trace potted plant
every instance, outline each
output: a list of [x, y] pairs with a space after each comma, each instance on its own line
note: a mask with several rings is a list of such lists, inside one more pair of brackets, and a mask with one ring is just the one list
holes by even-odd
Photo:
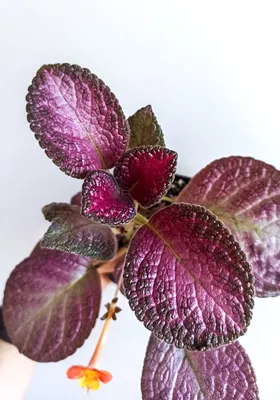
[[[144, 107], [126, 120], [116, 97], [102, 81], [88, 70], [75, 65], [55, 64], [41, 67], [34, 78], [27, 95], [27, 117], [36, 138], [48, 157], [66, 174], [83, 181], [81, 190], [67, 203], [53, 203], [43, 207], [43, 214], [51, 225], [29, 256], [16, 267], [7, 281], [3, 305], [4, 322], [12, 342], [26, 356], [38, 362], [59, 361], [74, 353], [84, 343], [100, 317], [104, 320], [104, 325], [91, 359], [69, 367], [66, 375], [88, 390], [95, 390], [113, 379], [108, 366], [100, 365], [100, 358], [111, 321], [116, 320], [119, 312], [118, 299], [121, 291], [138, 319], [151, 333], [144, 363], [141, 383], [143, 400], [174, 399], [259, 399], [254, 370], [245, 351], [236, 339], [245, 334], [252, 317], [255, 296], [266, 297], [280, 295], [279, 252], [280, 173], [272, 166], [249, 157], [231, 156], [212, 162], [191, 179], [176, 175], [177, 153], [166, 147], [162, 131], [150, 106]], [[102, 286], [109, 278], [117, 284], [115, 294], [103, 313], [101, 306]]]

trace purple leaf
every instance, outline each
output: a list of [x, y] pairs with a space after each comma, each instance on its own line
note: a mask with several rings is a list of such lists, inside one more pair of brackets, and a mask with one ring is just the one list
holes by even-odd
[[109, 173], [105, 171], [94, 171], [88, 174], [83, 184], [82, 193], [82, 214], [86, 217], [105, 224], [116, 226], [125, 224], [135, 217], [135, 207], [133, 199], [127, 194], [121, 192], [113, 176]]
[[157, 146], [149, 146], [145, 147], [141, 147], [130, 150], [123, 155], [123, 157], [118, 160], [114, 171], [114, 175], [119, 185], [124, 189], [129, 191], [131, 196], [140, 203], [141, 206], [145, 207], [149, 207], [159, 202], [161, 198], [168, 190], [174, 180], [177, 161], [177, 153], [163, 147]]
[[42, 249], [39, 253], [38, 249], [34, 255], [26, 259], [15, 268], [8, 280], [5, 289], [3, 310], [5, 324], [13, 344], [26, 356], [36, 361], [42, 362], [59, 361], [74, 353], [82, 345], [89, 335], [96, 322], [99, 312], [101, 296], [101, 284], [99, 274], [95, 268], [91, 268], [91, 261], [88, 257], [84, 257], [55, 250]]
[[81, 207], [82, 203], [82, 193], [81, 191], [77, 193], [71, 198], [70, 204], [75, 205]]
[[132, 239], [126, 256], [124, 274], [124, 284], [129, 304], [139, 320], [159, 338], [180, 348], [185, 347], [190, 350], [202, 350], [222, 345], [231, 341], [244, 334], [252, 316], [254, 290], [252, 274], [244, 254], [232, 235], [214, 215], [203, 207], [181, 203], [183, 204], [174, 204], [159, 211], [153, 215], [148, 223], [143, 225], [136, 233]]
[[219, 217], [235, 236], [253, 269], [257, 297], [263, 297], [280, 295], [280, 172], [270, 165], [248, 157], [229, 157], [214, 161], [196, 175], [181, 193], [178, 198], [178, 202], [185, 202], [203, 205], [208, 208]]
[[41, 243], [41, 241], [37, 242], [37, 243], [32, 250], [29, 257], [31, 257], [41, 254], [42, 250]]
[[131, 135], [129, 147], [133, 148], [141, 146], [156, 145], [165, 146], [164, 138], [163, 133], [159, 124], [158, 123], [151, 106], [147, 104], [147, 106], [140, 109], [128, 119], [129, 124], [131, 132]]
[[46, 219], [53, 222], [42, 239], [41, 246], [44, 248], [55, 249], [90, 257], [97, 260], [109, 260], [115, 256], [117, 249], [117, 239], [109, 226], [98, 224], [82, 216], [79, 207], [64, 203], [53, 203], [44, 207], [42, 211]]
[[46, 153], [60, 169], [70, 176], [77, 178], [84, 178], [88, 172], [97, 169], [108, 169], [113, 167], [120, 156], [126, 151], [130, 136], [129, 126], [116, 97], [102, 81], [88, 70], [75, 65], [63, 64], [43, 65], [37, 73], [30, 87], [27, 97], [27, 111], [31, 129], [35, 132], [35, 136]]
[[255, 400], [259, 399], [258, 390], [255, 374], [249, 358], [244, 349], [237, 341], [232, 344], [222, 347], [218, 349], [201, 352], [190, 352], [184, 349], [178, 349], [159, 340], [152, 334], [147, 349], [143, 370], [141, 385], [143, 400], [152, 400], [159, 399], [170, 400], [174, 399], [179, 400]]

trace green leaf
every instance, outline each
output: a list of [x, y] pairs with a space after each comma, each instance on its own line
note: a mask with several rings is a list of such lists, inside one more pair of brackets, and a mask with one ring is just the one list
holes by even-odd
[[129, 123], [131, 131], [131, 135], [129, 147], [133, 148], [141, 146], [156, 145], [165, 146], [164, 138], [162, 130], [150, 105], [148, 105], [140, 109], [134, 114], [127, 119]]

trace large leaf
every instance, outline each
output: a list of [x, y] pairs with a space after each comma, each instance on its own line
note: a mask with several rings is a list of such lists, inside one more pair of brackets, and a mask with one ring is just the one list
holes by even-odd
[[133, 199], [119, 188], [113, 176], [109, 173], [105, 171], [94, 171], [88, 174], [83, 184], [82, 193], [82, 214], [86, 217], [105, 224], [116, 226], [125, 224], [131, 220], [135, 215], [135, 205]]
[[258, 390], [255, 374], [250, 361], [244, 349], [237, 341], [232, 344], [213, 350], [202, 352], [190, 352], [184, 349], [178, 349], [159, 340], [153, 334], [149, 342], [145, 358], [141, 384], [143, 400], [154, 400], [158, 399], [171, 400], [250, 400], [255, 400], [259, 399]]
[[172, 205], [155, 213], [148, 222], [139, 229], [131, 241], [125, 261], [124, 278], [125, 291], [131, 307], [139, 320], [159, 338], [180, 348], [185, 347], [191, 350], [202, 350], [227, 343], [244, 334], [251, 319], [254, 291], [251, 270], [244, 254], [232, 235], [214, 215], [203, 207], [181, 203]]
[[114, 175], [119, 185], [124, 189], [129, 191], [130, 195], [144, 207], [149, 207], [159, 202], [161, 198], [168, 190], [174, 180], [177, 161], [177, 153], [171, 150], [158, 146], [148, 146], [146, 147], [141, 147], [130, 150], [123, 155], [118, 161], [114, 171]]
[[51, 203], [43, 208], [43, 214], [48, 221], [52, 221], [51, 225], [41, 241], [41, 246], [51, 249], [55, 249], [90, 257], [97, 260], [109, 260], [115, 256], [117, 249], [117, 242], [116, 237], [109, 226], [98, 224], [84, 217], [80, 213], [80, 207], [71, 205], [66, 203]]
[[208, 208], [219, 217], [235, 236], [244, 251], [253, 270], [255, 280], [256, 294], [261, 297], [280, 295], [280, 172], [270, 165], [248, 157], [229, 157], [214, 161], [196, 175], [181, 193], [178, 198], [178, 202], [185, 202], [203, 205]]
[[55, 250], [41, 249], [41, 252], [37, 249], [33, 256], [26, 259], [15, 268], [8, 280], [5, 289], [3, 309], [5, 324], [12, 342], [18, 347], [19, 351], [35, 361], [45, 362], [61, 360], [72, 354], [84, 343], [94, 326], [99, 313], [101, 294], [101, 285], [99, 273], [92, 266], [89, 258]]
[[147, 104], [147, 106], [140, 109], [134, 114], [128, 118], [128, 120], [131, 132], [131, 135], [129, 147], [133, 148], [141, 146], [156, 145], [165, 146], [164, 138], [163, 133], [159, 124], [158, 123], [151, 106]]
[[43, 65], [37, 73], [29, 89], [27, 97], [27, 111], [31, 129], [35, 132], [35, 136], [46, 153], [60, 169], [70, 176], [78, 178], [84, 178], [88, 172], [97, 169], [112, 168], [118, 159], [126, 150], [130, 138], [129, 127], [121, 108], [115, 96], [105, 84], [88, 70], [75, 65], [63, 64]]

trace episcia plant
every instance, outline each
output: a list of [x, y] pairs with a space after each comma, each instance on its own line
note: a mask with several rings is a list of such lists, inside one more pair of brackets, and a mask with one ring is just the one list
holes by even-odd
[[[92, 357], [68, 368], [67, 378], [79, 380], [81, 387], [94, 390], [111, 381], [112, 375], [102, 363], [101, 356], [111, 321], [117, 319], [119, 291], [124, 294], [137, 318], [152, 332], [145, 357], [141, 382], [143, 400], [175, 399], [250, 400], [259, 398], [254, 370], [245, 351], [236, 339], [245, 333], [252, 317], [254, 296], [264, 297], [280, 295], [280, 173], [272, 166], [249, 157], [226, 157], [213, 162], [195, 175], [189, 182], [175, 177], [177, 153], [166, 148], [162, 131], [150, 106], [144, 107], [126, 119], [116, 97], [102, 81], [88, 70], [75, 65], [55, 64], [41, 67], [34, 78], [27, 95], [27, 117], [36, 138], [48, 157], [67, 175], [83, 180], [82, 189], [69, 203], [53, 203], [43, 207], [43, 215], [52, 224], [29, 256], [14, 269], [6, 284], [3, 306], [4, 321], [12, 342], [26, 356], [38, 362], [59, 361], [74, 353], [88, 337], [99, 317], [105, 322]], [[108, 277], [116, 283], [115, 295], [104, 311], [100, 311], [102, 284]]]

